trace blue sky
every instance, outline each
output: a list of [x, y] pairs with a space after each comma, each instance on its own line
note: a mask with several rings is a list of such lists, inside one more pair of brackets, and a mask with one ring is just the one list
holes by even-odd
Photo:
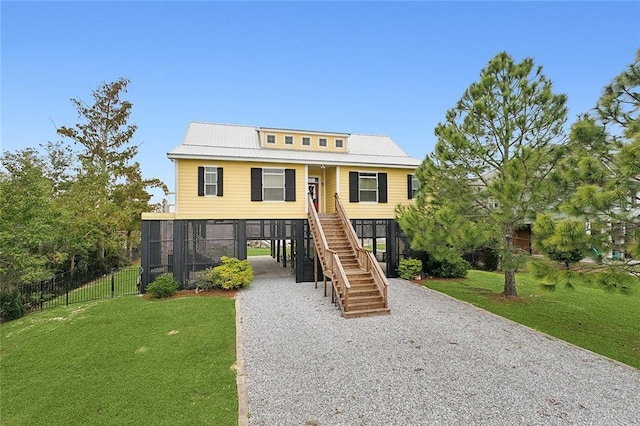
[[78, 117], [68, 98], [77, 97], [90, 102], [90, 92], [100, 84], [124, 77], [132, 80], [126, 98], [134, 104], [131, 121], [139, 126], [133, 142], [141, 145], [138, 159], [145, 177], [159, 177], [174, 189], [173, 165], [165, 153], [180, 144], [189, 121], [195, 121], [389, 135], [410, 155], [422, 159], [432, 150], [436, 141], [432, 131], [493, 56], [507, 50], [518, 61], [531, 56], [553, 82], [556, 92], [568, 94], [569, 123], [594, 106], [604, 86], [631, 63], [640, 44], [640, 2], [173, 2], [1, 2], [1, 150], [11, 151], [61, 139], [56, 135], [54, 125], [75, 125]]

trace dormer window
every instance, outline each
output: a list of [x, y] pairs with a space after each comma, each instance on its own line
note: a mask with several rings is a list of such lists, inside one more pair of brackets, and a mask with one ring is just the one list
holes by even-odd
[[344, 145], [344, 141], [341, 139], [336, 139], [335, 142], [335, 147], [338, 148], [343, 148]]
[[319, 146], [322, 147], [327, 147], [327, 139], [325, 138], [319, 138], [318, 143]]
[[276, 136], [274, 135], [267, 135], [267, 143], [270, 144], [275, 144], [276, 142]]
[[293, 136], [285, 136], [285, 145], [293, 145]]
[[302, 145], [305, 146], [310, 146], [311, 142], [311, 138], [309, 137], [302, 137]]

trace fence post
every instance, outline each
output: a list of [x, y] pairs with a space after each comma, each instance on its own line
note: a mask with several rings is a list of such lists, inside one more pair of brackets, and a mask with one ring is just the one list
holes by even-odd
[[44, 310], [43, 309], [44, 300], [43, 299], [43, 285], [44, 281], [42, 279], [40, 282], [40, 292], [39, 303], [40, 311]]
[[65, 305], [68, 306], [69, 304], [69, 282], [71, 278], [72, 277], [68, 277], [65, 281], [65, 285], [66, 299]]
[[116, 268], [112, 268], [111, 271], [111, 298], [114, 298], [115, 288], [115, 274]]

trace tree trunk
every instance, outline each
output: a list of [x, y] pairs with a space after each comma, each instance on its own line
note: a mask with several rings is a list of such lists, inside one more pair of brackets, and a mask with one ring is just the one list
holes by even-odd
[[513, 241], [513, 224], [507, 224], [504, 228], [504, 249], [503, 262], [505, 282], [503, 296], [509, 297], [513, 297], [517, 296], [517, 293], [515, 279], [515, 265]]
[[70, 257], [70, 273], [72, 277], [75, 273], [75, 261], [76, 255], [74, 252]]
[[515, 271], [511, 270], [504, 270], [505, 282], [503, 295], [509, 297], [513, 297], [517, 296], [516, 286], [515, 279]]

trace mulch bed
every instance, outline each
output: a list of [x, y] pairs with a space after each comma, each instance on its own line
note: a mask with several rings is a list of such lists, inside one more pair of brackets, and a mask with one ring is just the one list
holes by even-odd
[[[181, 290], [170, 296], [163, 299], [169, 299], [189, 297], [222, 297], [232, 299], [234, 299], [238, 290], [234, 289], [233, 290], [215, 289], [209, 289], [205, 290], [201, 290], [197, 293], [193, 290]], [[144, 298], [148, 300], [157, 300], [152, 297], [150, 293], [144, 294]]]

